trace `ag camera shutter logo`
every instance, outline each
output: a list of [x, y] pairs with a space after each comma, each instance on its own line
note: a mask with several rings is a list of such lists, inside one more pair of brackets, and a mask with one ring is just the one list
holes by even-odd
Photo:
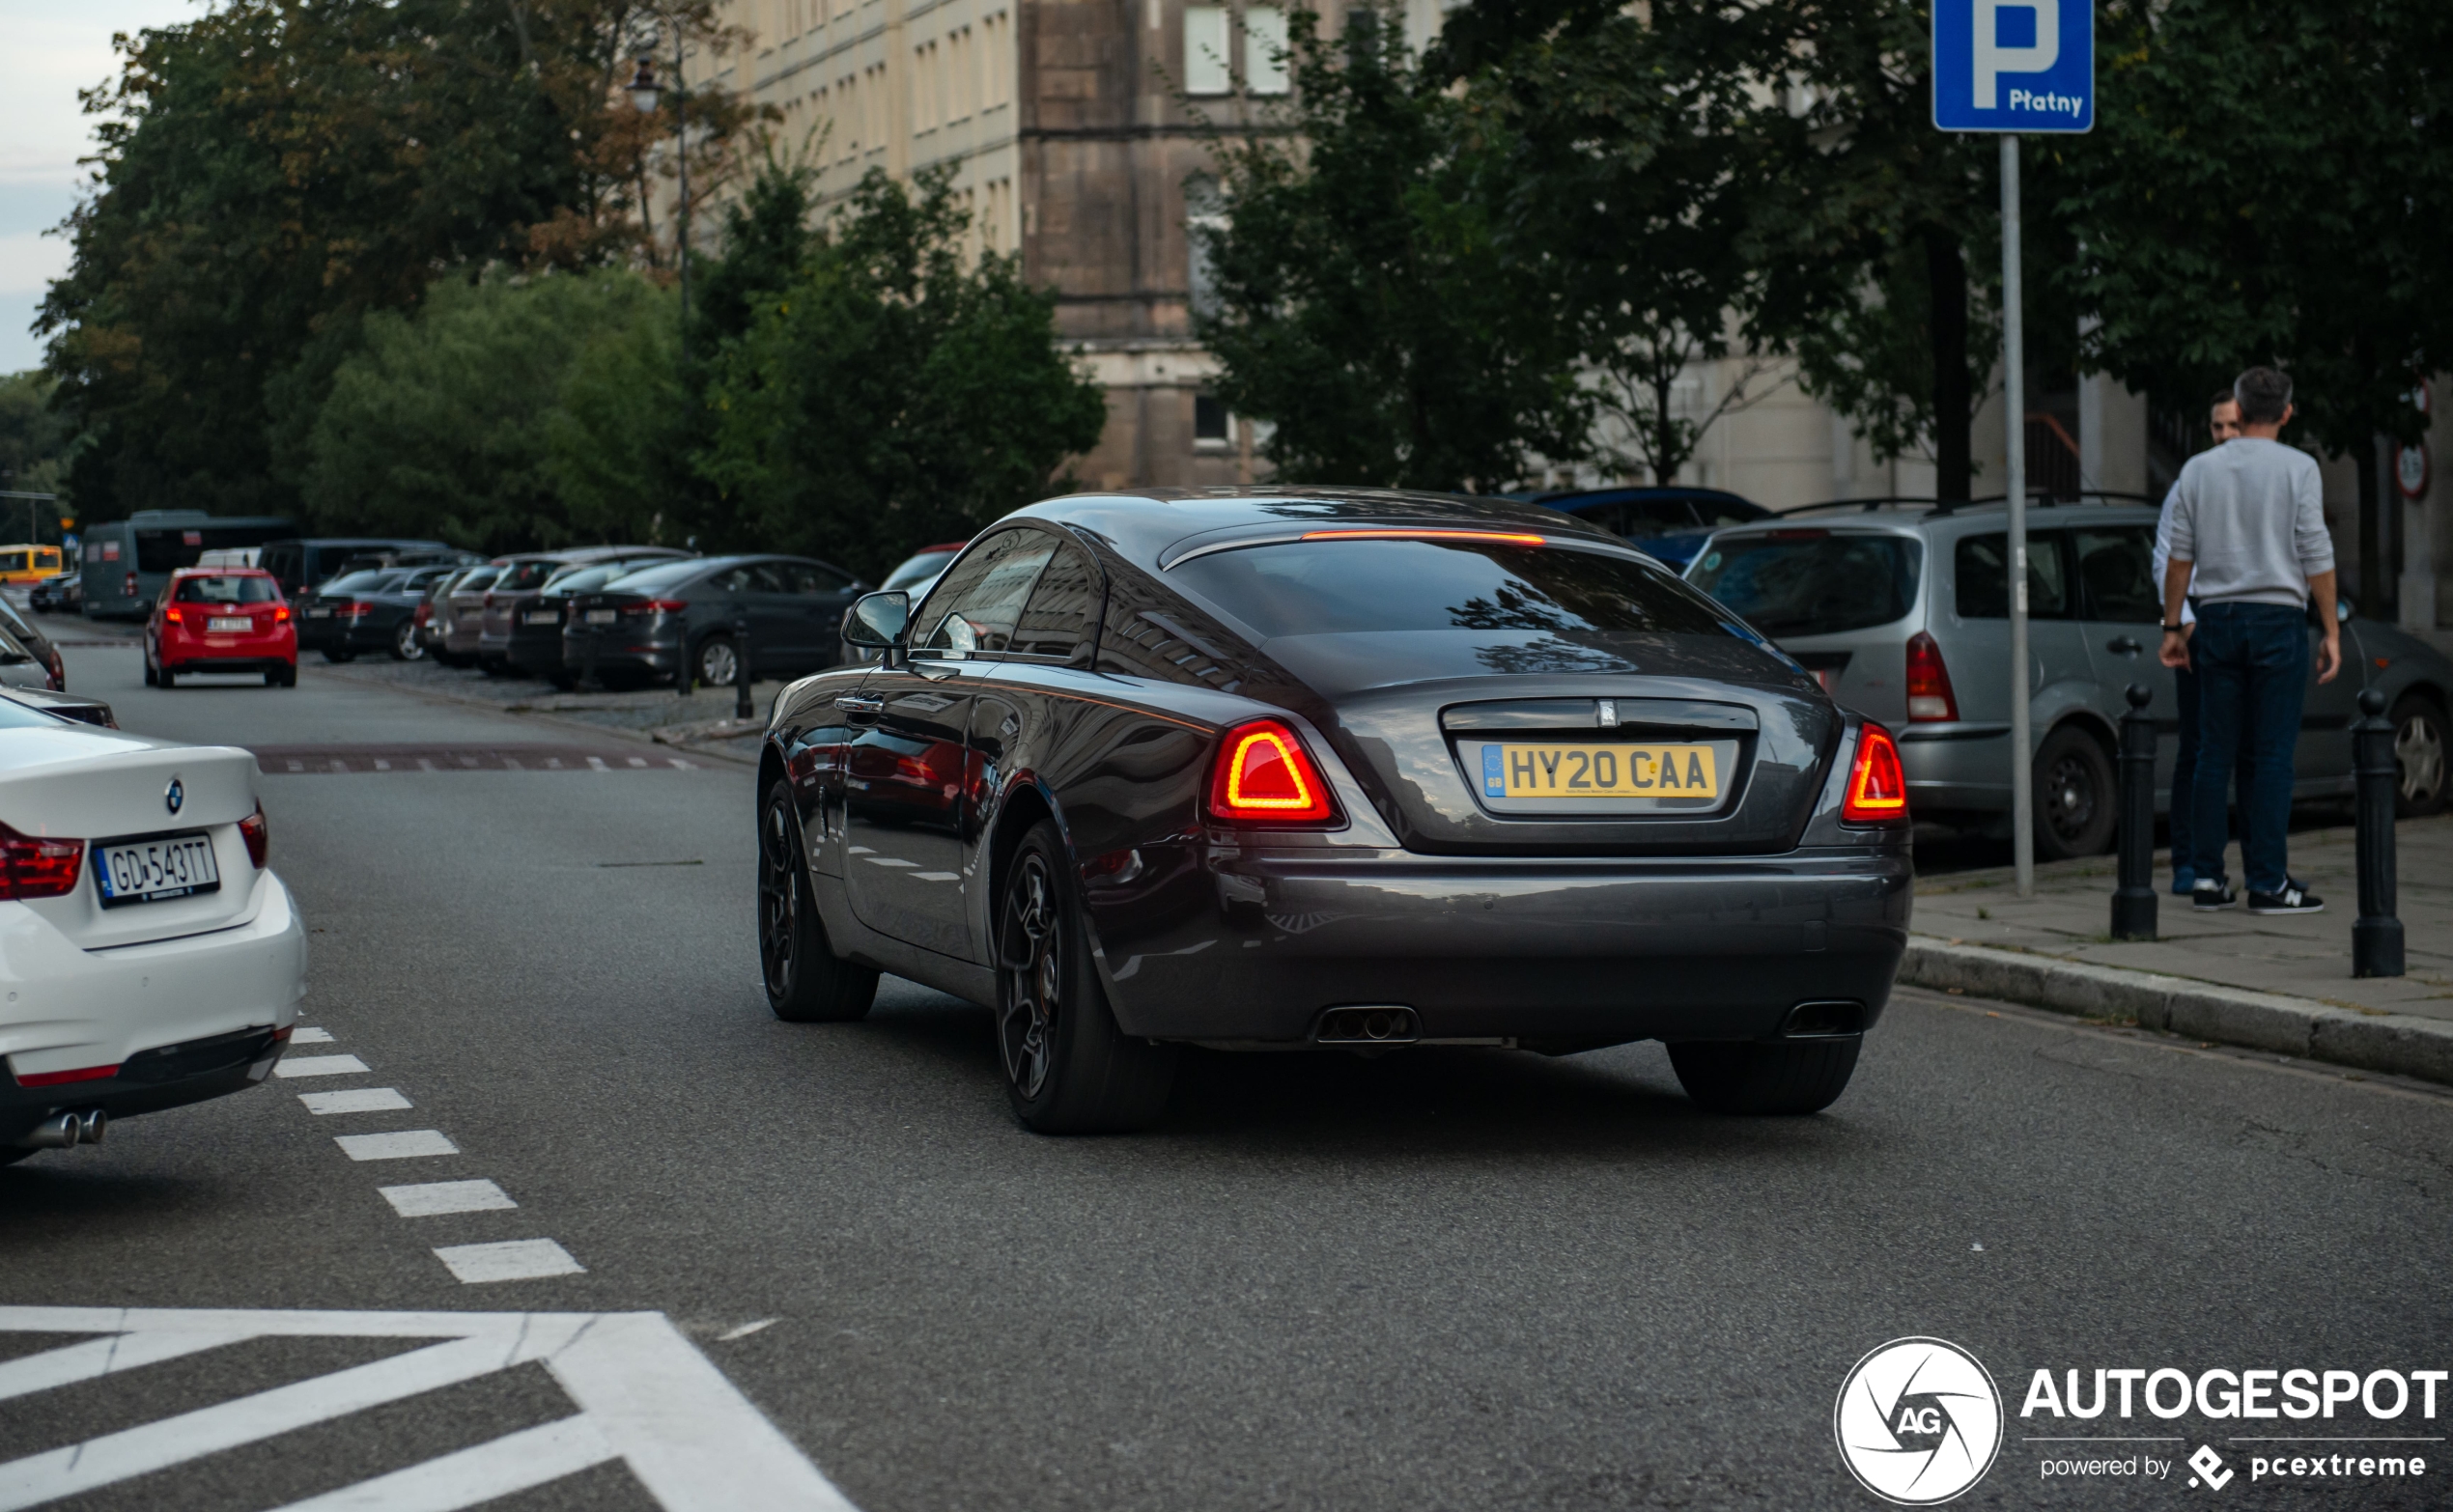
[[1834, 1433], [1843, 1460], [1862, 1486], [1886, 1500], [1907, 1506], [1934, 1505], [1953, 1499], [1984, 1478], [1997, 1455], [2002, 1439], [2003, 1406], [1991, 1376], [1969, 1352], [1939, 1338], [1913, 1336], [1888, 1341], [1860, 1359], [1845, 1379], [1835, 1405]]

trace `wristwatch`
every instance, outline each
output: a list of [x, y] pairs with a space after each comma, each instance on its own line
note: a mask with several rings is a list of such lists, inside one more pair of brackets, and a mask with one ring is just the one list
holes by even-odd
[[2164, 633], [2180, 633], [2184, 631], [2185, 627], [2182, 624], [2176, 623], [2172, 624], [2163, 624], [2160, 628]]

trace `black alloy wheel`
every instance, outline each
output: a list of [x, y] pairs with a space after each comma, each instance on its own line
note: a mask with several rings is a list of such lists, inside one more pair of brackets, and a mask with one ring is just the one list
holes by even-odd
[[696, 680], [700, 686], [712, 687], [727, 687], [732, 686], [739, 672], [737, 652], [730, 636], [719, 633], [708, 637], [700, 643], [695, 656]]
[[801, 821], [788, 780], [779, 779], [771, 786], [761, 812], [758, 908], [760, 960], [769, 1002], [776, 1018], [791, 1022], [847, 1022], [864, 1018], [873, 1002], [879, 972], [834, 956], [809, 895]]
[[2393, 709], [2389, 717], [2393, 730], [2393, 750], [2399, 776], [2396, 798], [2397, 818], [2426, 817], [2443, 811], [2447, 801], [2448, 776], [2448, 726], [2444, 713], [2422, 697], [2407, 694]]
[[2066, 723], [2047, 736], [2035, 761], [2033, 780], [2036, 848], [2039, 859], [2057, 860], [2103, 854], [2112, 848], [2118, 820], [2115, 780], [2110, 759], [2103, 746], [2080, 727]]
[[396, 628], [391, 640], [390, 653], [394, 660], [414, 661], [424, 658], [426, 649], [418, 637], [414, 619], [404, 619]]
[[1014, 1110], [1026, 1127], [1042, 1134], [1125, 1132], [1148, 1127], [1164, 1113], [1180, 1049], [1131, 1038], [1121, 1032], [1090, 962], [1066, 877], [1062, 838], [1053, 821], [1043, 820], [1027, 834], [1005, 872], [997, 913], [998, 990], [997, 1023], [1001, 1063]]
[[1711, 1112], [1738, 1115], [1804, 1115], [1819, 1112], [1835, 1101], [1847, 1087], [1858, 1057], [1861, 1037], [1853, 1036], [1776, 1042], [1685, 1042], [1667, 1046], [1675, 1073], [1692, 1101]]

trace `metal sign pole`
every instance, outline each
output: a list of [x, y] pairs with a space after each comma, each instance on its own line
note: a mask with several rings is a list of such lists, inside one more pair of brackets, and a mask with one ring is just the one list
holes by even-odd
[[2011, 772], [2016, 894], [2022, 899], [2034, 896], [2033, 761], [2031, 742], [2021, 263], [2019, 136], [2006, 132], [2000, 138], [2008, 538], [2012, 585], [2010, 613], [2011, 708], [2012, 712]]

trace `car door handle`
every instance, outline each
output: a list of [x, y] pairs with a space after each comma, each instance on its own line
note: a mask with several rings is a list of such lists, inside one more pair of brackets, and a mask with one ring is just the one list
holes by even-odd
[[2107, 643], [2107, 649], [2111, 652], [2133, 656], [2142, 654], [2144, 647], [2138, 640], [2125, 635], [2113, 639]]
[[856, 719], [874, 719], [882, 714], [884, 707], [884, 699], [855, 695], [841, 695], [834, 700], [835, 707]]

